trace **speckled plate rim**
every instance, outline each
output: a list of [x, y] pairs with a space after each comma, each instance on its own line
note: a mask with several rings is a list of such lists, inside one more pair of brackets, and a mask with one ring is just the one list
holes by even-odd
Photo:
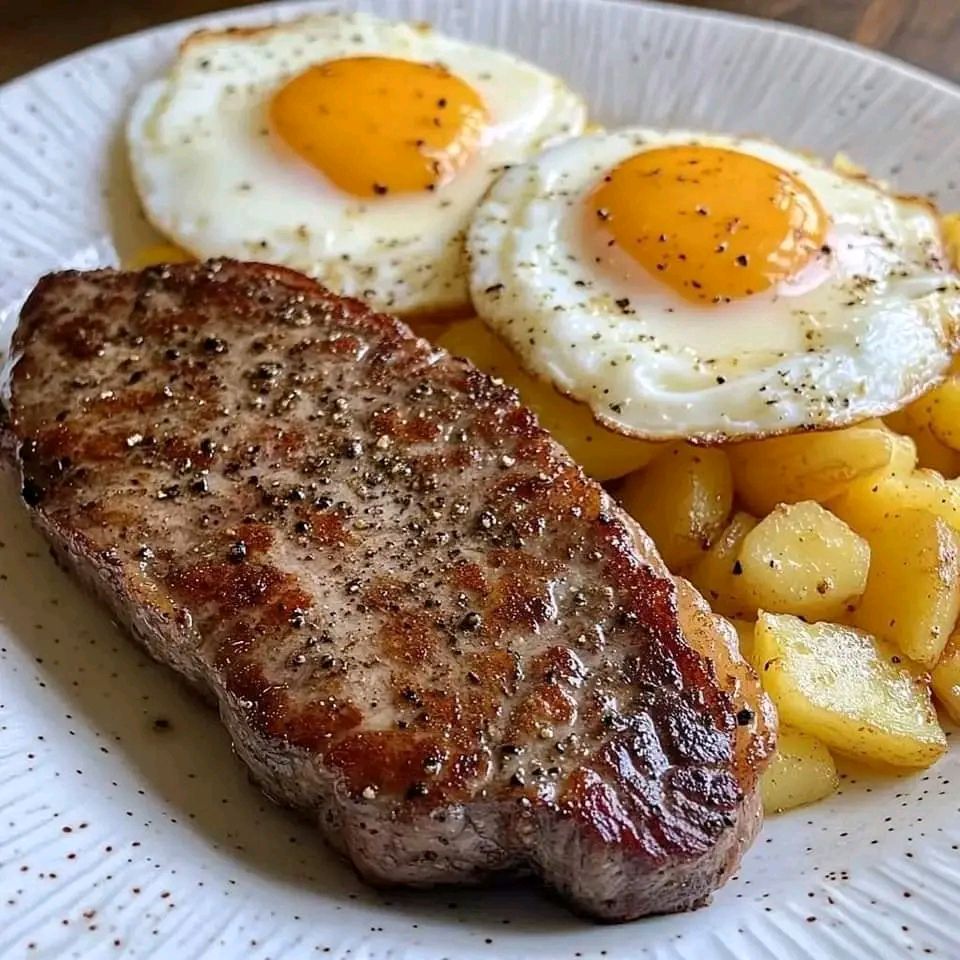
[[[362, 960], [559, 957], [610, 958], [852, 958], [872, 952], [960, 955], [953, 914], [960, 899], [960, 827], [948, 785], [960, 777], [960, 763], [953, 755], [923, 775], [891, 780], [847, 768], [842, 792], [824, 804], [771, 821], [735, 880], [719, 893], [708, 912], [597, 929], [572, 918], [529, 886], [510, 885], [489, 891], [383, 895], [370, 890], [319, 848], [311, 828], [264, 803], [231, 756], [220, 726], [173, 678], [130, 645], [48, 560], [6, 481], [0, 493], [0, 857], [0, 956], [336, 956]], [[960, 206], [960, 162], [931, 160], [930, 152], [960, 161], [960, 88], [899, 61], [796, 27], [723, 13], [610, 0], [362, 0], [358, 3], [271, 3], [200, 17], [102, 43], [0, 86], [0, 303], [14, 304], [41, 271], [114, 261], [121, 246], [115, 208], [131, 202], [128, 190], [113, 183], [115, 130], [122, 112], [121, 81], [138, 84], [171, 52], [177, 35], [203, 25], [282, 19], [313, 9], [358, 6], [396, 16], [431, 10], [444, 29], [512, 47], [566, 75], [597, 104], [600, 120], [632, 119], [759, 132], [821, 151], [845, 149], [910, 190], [937, 189], [944, 204]], [[616, 84], [601, 82], [591, 96], [589, 70], [562, 45], [621, 44], [634, 25], [657, 41], [645, 52], [643, 99], [625, 105]], [[12, 117], [31, 147], [45, 144], [45, 153], [14, 151], [6, 134]], [[725, 90], [724, 100], [697, 88], [690, 62]], [[784, 76], [821, 109], [804, 110], [782, 91]], [[845, 122], [829, 112], [847, 96], [864, 110]], [[71, 87], [79, 76], [97, 93], [86, 101]], [[922, 144], [917, 156], [903, 154], [904, 144]], [[557, 48], [532, 33], [542, 26]]]

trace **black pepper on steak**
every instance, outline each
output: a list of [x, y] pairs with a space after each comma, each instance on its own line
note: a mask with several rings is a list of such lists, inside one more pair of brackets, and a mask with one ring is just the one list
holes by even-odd
[[402, 323], [330, 294], [303, 276], [266, 265], [218, 261], [131, 272], [59, 273], [42, 279], [21, 313], [4, 449], [17, 450], [24, 499], [63, 564], [78, 571], [149, 650], [214, 695], [240, 755], [272, 796], [306, 809], [363, 875], [376, 882], [427, 885], [532, 869], [579, 910], [609, 921], [698, 906], [732, 872], [759, 823], [757, 779], [772, 749], [774, 719], [751, 669], [737, 657], [730, 633], [687, 585], [673, 581], [641, 532], [540, 427], [512, 391], [418, 339]]

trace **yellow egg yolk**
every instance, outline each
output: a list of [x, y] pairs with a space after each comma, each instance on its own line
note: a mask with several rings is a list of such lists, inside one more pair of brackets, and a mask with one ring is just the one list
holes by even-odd
[[274, 96], [269, 109], [272, 128], [284, 143], [341, 189], [359, 198], [436, 189], [451, 180], [478, 150], [487, 118], [486, 106], [477, 91], [441, 65], [372, 56], [339, 59], [313, 66], [291, 79]]
[[712, 304], [748, 297], [799, 273], [824, 245], [828, 219], [819, 201], [798, 177], [755, 156], [712, 146], [688, 145], [654, 149], [631, 156], [612, 170], [588, 198], [589, 229], [597, 228], [605, 249], [618, 248], [688, 301]]

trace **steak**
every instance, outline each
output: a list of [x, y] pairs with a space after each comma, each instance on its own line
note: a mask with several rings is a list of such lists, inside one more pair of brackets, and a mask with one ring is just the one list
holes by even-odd
[[268, 796], [306, 812], [364, 877], [377, 884], [433, 885], [533, 872], [582, 914], [611, 922], [699, 906], [730, 875], [760, 824], [757, 780], [773, 748], [776, 720], [752, 670], [738, 657], [735, 632], [684, 581], [671, 578], [648, 538], [539, 426], [512, 390], [413, 335], [403, 323], [331, 294], [301, 275], [267, 265], [216, 261], [130, 271], [63, 272], [42, 279], [23, 309], [14, 343], [15, 365], [4, 432], [21, 472], [23, 497], [59, 561], [89, 587], [155, 658], [173, 667], [215, 701], [239, 754]]

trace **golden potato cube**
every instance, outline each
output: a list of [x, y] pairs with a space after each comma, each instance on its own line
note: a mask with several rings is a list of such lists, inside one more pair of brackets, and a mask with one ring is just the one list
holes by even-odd
[[718, 448], [705, 448], [680, 443], [672, 444], [646, 468], [625, 478], [616, 494], [627, 512], [636, 519], [652, 538], [668, 567], [674, 572], [693, 560], [716, 539], [731, 512], [733, 496], [732, 477], [726, 453]]
[[960, 534], [940, 518], [922, 509], [905, 509], [880, 516], [859, 530], [870, 545], [871, 561], [866, 590], [849, 620], [852, 624], [895, 644], [909, 657], [928, 667], [938, 659], [960, 614]]
[[886, 424], [895, 431], [911, 438], [916, 446], [917, 463], [920, 467], [935, 470], [946, 477], [954, 477], [960, 474], [960, 452], [949, 447], [934, 435], [926, 412], [920, 409], [925, 399], [922, 398], [906, 408], [889, 415], [885, 419]]
[[462, 320], [453, 320], [442, 315], [434, 316], [426, 314], [420, 316], [408, 316], [403, 319], [416, 335], [437, 345], [440, 340], [450, 328], [452, 324], [462, 322]]
[[189, 262], [198, 259], [193, 255], [175, 244], [164, 242], [159, 242], [136, 250], [127, 256], [123, 256], [122, 265], [124, 270], [140, 270], [157, 265]]
[[872, 481], [862, 481], [852, 485], [842, 495], [828, 502], [829, 509], [856, 530], [866, 529], [879, 517], [912, 508], [923, 509], [941, 518], [955, 529], [960, 530], [960, 481], [948, 480], [933, 470], [919, 469], [905, 475], [888, 475]]
[[715, 611], [729, 617], [749, 619], [756, 617], [756, 607], [742, 590], [742, 572], [738, 561], [738, 557], [743, 540], [758, 522], [753, 516], [744, 512], [737, 512], [709, 549], [705, 551], [683, 573], [710, 603]]
[[769, 815], [818, 801], [836, 790], [839, 780], [835, 763], [827, 747], [819, 740], [798, 730], [781, 726], [779, 731], [777, 751], [761, 778], [760, 787], [764, 812]]
[[867, 542], [842, 521], [816, 502], [806, 501], [795, 504], [782, 504], [750, 531], [744, 539], [738, 558], [742, 572], [742, 588], [757, 608], [777, 613], [791, 613], [811, 619], [835, 619], [845, 611], [850, 601], [860, 596], [865, 589], [870, 561], [870, 549]]
[[865, 477], [853, 482], [850, 486], [854, 487], [858, 484], [866, 487], [873, 481], [883, 478], [902, 478], [910, 476], [918, 466], [918, 453], [916, 444], [912, 437], [899, 434], [886, 428], [893, 447], [890, 462], [876, 474]]
[[480, 369], [493, 376], [499, 377], [518, 390], [522, 401], [536, 413], [541, 424], [568, 452], [587, 474], [600, 481], [615, 479], [645, 466], [663, 450], [664, 445], [627, 437], [605, 428], [596, 422], [588, 406], [562, 395], [550, 384], [540, 380], [525, 371], [512, 351], [477, 317], [453, 324], [437, 338], [437, 344], [455, 355], [468, 358]]
[[842, 487], [842, 491], [836, 496], [827, 500], [825, 504], [833, 512], [849, 523], [843, 510], [855, 512], [855, 507], [864, 502], [872, 500], [884, 483], [890, 480], [910, 477], [914, 474], [917, 464], [917, 452], [915, 443], [911, 437], [897, 433], [878, 420], [866, 421], [863, 428], [880, 430], [886, 435], [891, 445], [891, 453], [889, 461], [878, 469], [851, 480]]
[[933, 763], [946, 749], [946, 738], [939, 724], [926, 683], [909, 668], [895, 647], [855, 628], [831, 623], [808, 623], [794, 616], [761, 613], [756, 628], [756, 656], [763, 685], [777, 706], [782, 722], [823, 741], [829, 748], [865, 761], [907, 767], [922, 767]]
[[931, 672], [932, 687], [935, 695], [955, 723], [960, 724], [960, 632], [954, 632], [949, 639], [938, 662]]
[[920, 469], [903, 478], [894, 478], [891, 482], [891, 496], [899, 509], [913, 507], [927, 510], [942, 518], [955, 529], [960, 530], [960, 483], [954, 480], [947, 480], [935, 471]]
[[919, 399], [917, 403], [924, 412], [931, 431], [938, 440], [955, 451], [960, 450], [960, 377], [952, 376]]
[[755, 629], [755, 623], [750, 621], [736, 618], [730, 618], [730, 621], [734, 627], [737, 633], [740, 653], [744, 660], [751, 664], [754, 664], [754, 653], [755, 641], [754, 637]]
[[878, 426], [858, 426], [843, 430], [793, 435], [735, 444], [729, 450], [737, 494], [748, 510], [754, 514], [766, 515], [779, 503], [794, 503], [807, 500], [823, 502], [842, 493], [851, 481], [874, 474], [890, 464], [895, 443], [890, 432]]
[[960, 476], [960, 451], [953, 449], [940, 441], [934, 434], [930, 427], [923, 427], [911, 435], [917, 450], [918, 464], [921, 468], [933, 470], [950, 479]]
[[885, 416], [882, 421], [889, 429], [897, 433], [910, 435], [915, 423], [909, 412], [909, 405]]
[[951, 213], [943, 217], [941, 222], [947, 253], [956, 269], [960, 271], [960, 213]]

